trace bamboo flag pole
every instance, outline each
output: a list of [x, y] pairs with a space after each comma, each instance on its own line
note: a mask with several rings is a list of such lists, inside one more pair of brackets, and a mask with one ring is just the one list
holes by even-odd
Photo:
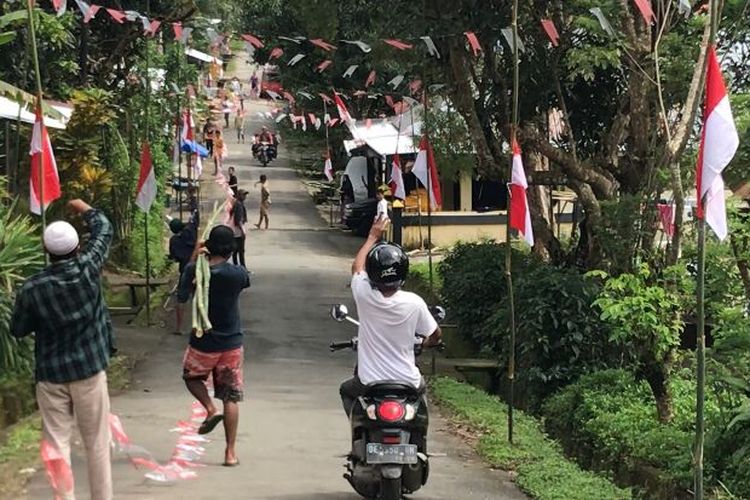
[[[34, 0], [27, 0], [27, 8], [29, 31], [30, 35], [31, 49], [35, 72], [36, 86], [36, 95], [37, 99], [36, 106], [36, 113], [43, 117], [43, 94], [37, 45], [34, 18]], [[38, 174], [39, 178], [39, 193], [40, 207], [42, 222], [42, 247], [44, 250], [43, 235], [46, 226], [46, 211], [44, 193], [44, 161], [39, 161], [39, 170]], [[47, 260], [46, 252], [44, 252]]]
[[[151, 293], [150, 281], [151, 277], [151, 267], [149, 247], [149, 238], [148, 233], [149, 225], [150, 205], [149, 210], [144, 213], [144, 241], [146, 268], [146, 325], [150, 327], [150, 315], [151, 311], [150, 307]], [[151, 94], [152, 90], [150, 67], [151, 60], [150, 45], [148, 38], [146, 38], [146, 88], [145, 111], [145, 125], [143, 135], [143, 139], [144, 145], [149, 143]], [[150, 13], [149, 3], [147, 1], [147, 13]]]
[[[506, 239], [505, 274], [508, 294], [509, 324], [510, 329], [508, 371], [507, 376], [509, 384], [508, 393], [508, 442], [513, 444], [514, 419], [513, 410], [514, 410], [516, 329], [514, 297], [512, 274], [512, 258], [510, 220], [511, 216], [510, 187], [512, 176], [512, 160], [508, 172], [508, 194], [506, 216]], [[512, 119], [510, 133], [512, 145], [517, 141], [517, 131], [519, 119], [519, 51], [518, 28], [518, 12], [519, 4], [518, 0], [514, 0], [512, 15], [513, 45], [513, 86]]]
[[[698, 217], [698, 245], [697, 294], [697, 343], [696, 356], [697, 360], [696, 401], [696, 434], [694, 456], [695, 467], [694, 472], [695, 500], [703, 500], [704, 496], [703, 471], [705, 424], [704, 410], [705, 400], [705, 380], [706, 376], [705, 363], [705, 253], [706, 225], [705, 217]], [[718, 26], [718, 0], [710, 0], [710, 34], [708, 43], [711, 48], [715, 43]], [[700, 198], [699, 203], [703, 204], [705, 200]]]

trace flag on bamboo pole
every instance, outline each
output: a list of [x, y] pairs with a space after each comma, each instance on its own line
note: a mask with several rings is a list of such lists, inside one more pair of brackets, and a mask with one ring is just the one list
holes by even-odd
[[399, 154], [394, 154], [392, 162], [392, 166], [389, 185], [394, 197], [401, 200], [405, 200], [406, 196], [405, 188]]
[[724, 185], [721, 173], [734, 156], [739, 146], [739, 138], [730, 105], [729, 97], [716, 54], [715, 46], [710, 46], [707, 54], [708, 58], [704, 109], [702, 139], [698, 160], [696, 179], [698, 196], [697, 205], [697, 216], [705, 220], [720, 240], [726, 239], [728, 232], [724, 194]]
[[419, 149], [412, 171], [417, 178], [428, 190], [429, 200], [432, 210], [442, 205], [442, 197], [440, 184], [433, 149], [426, 136], [423, 136], [420, 142]]
[[509, 224], [510, 228], [516, 229], [523, 235], [524, 239], [529, 245], [534, 246], [534, 241], [533, 232], [527, 196], [526, 192], [528, 187], [523, 165], [520, 148], [517, 142], [513, 141], [512, 175], [510, 183], [510, 217]]
[[332, 162], [330, 158], [330, 154], [327, 154], [324, 164], [324, 174], [329, 182], [332, 182], [334, 179], [334, 172]]
[[354, 131], [354, 121], [347, 109], [346, 105], [338, 93], [334, 91], [334, 100], [336, 104], [339, 116], [341, 121], [346, 123], [350, 130]]
[[[41, 111], [37, 109], [30, 147], [31, 164], [30, 169], [30, 209], [33, 214], [41, 215], [42, 207], [45, 211], [49, 204], [61, 196], [61, 190], [58, 171], [53, 151], [47, 130], [44, 124]], [[43, 201], [40, 194], [43, 190]]]
[[140, 169], [140, 173], [137, 188], [136, 204], [143, 212], [148, 212], [156, 197], [157, 191], [157, 185], [152, 160], [149, 143], [145, 140], [142, 147]]

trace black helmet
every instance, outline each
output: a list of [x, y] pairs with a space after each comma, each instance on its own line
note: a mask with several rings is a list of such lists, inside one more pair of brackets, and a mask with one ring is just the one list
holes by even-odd
[[367, 256], [366, 265], [366, 271], [369, 278], [372, 283], [386, 288], [400, 288], [404, 283], [408, 274], [409, 265], [409, 261], [408, 257], [401, 247], [392, 243], [379, 243], [371, 249]]

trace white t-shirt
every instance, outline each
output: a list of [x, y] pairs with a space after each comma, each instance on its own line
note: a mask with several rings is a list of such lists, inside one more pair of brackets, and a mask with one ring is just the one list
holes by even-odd
[[388, 218], [388, 203], [386, 199], [383, 199], [378, 202], [377, 206], [376, 219], [380, 219], [381, 217]]
[[412, 292], [400, 291], [387, 298], [378, 290], [373, 288], [365, 272], [360, 272], [352, 276], [351, 287], [360, 319], [358, 338], [358, 374], [362, 383], [367, 384], [382, 381], [397, 381], [409, 383], [417, 389], [421, 384], [421, 375], [415, 361], [414, 346], [419, 340], [414, 335], [430, 336], [438, 327], [426, 304], [422, 298]]

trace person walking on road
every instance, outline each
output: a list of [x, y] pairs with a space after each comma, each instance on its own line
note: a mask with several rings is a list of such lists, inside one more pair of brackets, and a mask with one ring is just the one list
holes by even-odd
[[214, 176], [218, 175], [219, 172], [223, 165], [223, 161], [227, 154], [226, 144], [225, 143], [220, 130], [216, 129], [214, 133], [213, 146], [213, 156], [215, 168], [214, 172]]
[[259, 96], [259, 80], [256, 74], [253, 74], [250, 79], [251, 89], [251, 98], [256, 100]]
[[[190, 261], [193, 251], [196, 246], [199, 222], [199, 217], [197, 209], [190, 218], [186, 224], [179, 219], [171, 219], [169, 222], [170, 231], [174, 234], [170, 237], [169, 244], [169, 258], [177, 262], [180, 277], [185, 268]], [[177, 303], [175, 307], [175, 329], [173, 333], [176, 335], [182, 335], [183, 311], [182, 304]]]
[[208, 156], [213, 156], [213, 151], [215, 126], [213, 122], [209, 118], [204, 125], [203, 130], [203, 139], [205, 144], [208, 151]]
[[233, 192], [236, 198], [238, 190], [238, 181], [237, 177], [235, 173], [235, 167], [228, 167], [228, 185]]
[[235, 247], [232, 258], [234, 264], [246, 268], [245, 257], [245, 253], [246, 231], [245, 227], [248, 221], [247, 216], [247, 210], [244, 204], [246, 200], [248, 192], [245, 190], [238, 190], [235, 196], [230, 214], [232, 227], [235, 241]]
[[267, 177], [264, 173], [255, 185], [256, 186], [261, 185], [261, 197], [259, 213], [259, 222], [254, 226], [258, 229], [261, 229], [261, 224], [265, 222], [264, 230], [269, 228], [269, 214], [271, 203], [270, 193], [268, 183]]
[[233, 103], [230, 97], [228, 95], [223, 98], [222, 104], [222, 111], [224, 116], [225, 128], [229, 128], [230, 124], [229, 119], [231, 113], [233, 109]]
[[[10, 324], [10, 333], [17, 339], [35, 333], [35, 364], [36, 396], [42, 421], [43, 441], [61, 455], [66, 467], [70, 467], [71, 440], [73, 425], [77, 424], [86, 451], [90, 496], [92, 500], [111, 500], [112, 494], [109, 417], [110, 409], [106, 372], [114, 346], [112, 326], [108, 310], [103, 297], [101, 271], [107, 257], [113, 235], [113, 227], [101, 211], [94, 209], [80, 199], [68, 202], [69, 209], [83, 217], [90, 230], [90, 239], [82, 250], [78, 232], [68, 222], [58, 221], [49, 225], [42, 236], [51, 264], [26, 281], [18, 292]], [[74, 499], [74, 491], [57, 491], [57, 496]]]
[[[249, 273], [244, 269], [228, 262], [234, 248], [234, 235], [232, 229], [226, 226], [216, 226], [211, 231], [205, 244], [197, 246], [192, 258], [181, 278], [178, 293], [178, 300], [185, 303], [194, 291], [195, 261], [199, 258], [208, 258], [211, 274], [209, 290], [209, 305], [208, 316], [214, 328], [199, 337], [193, 332], [184, 356], [183, 367], [183, 378], [189, 391], [203, 406], [207, 412], [206, 419], [199, 428], [200, 435], [210, 433], [223, 419], [226, 439], [224, 466], [240, 465], [236, 450], [236, 442], [239, 419], [239, 404], [243, 399], [243, 336], [239, 308], [239, 294], [250, 285]], [[210, 374], [213, 378], [215, 398], [223, 402], [223, 414], [219, 414], [210, 396], [205, 382]]]

